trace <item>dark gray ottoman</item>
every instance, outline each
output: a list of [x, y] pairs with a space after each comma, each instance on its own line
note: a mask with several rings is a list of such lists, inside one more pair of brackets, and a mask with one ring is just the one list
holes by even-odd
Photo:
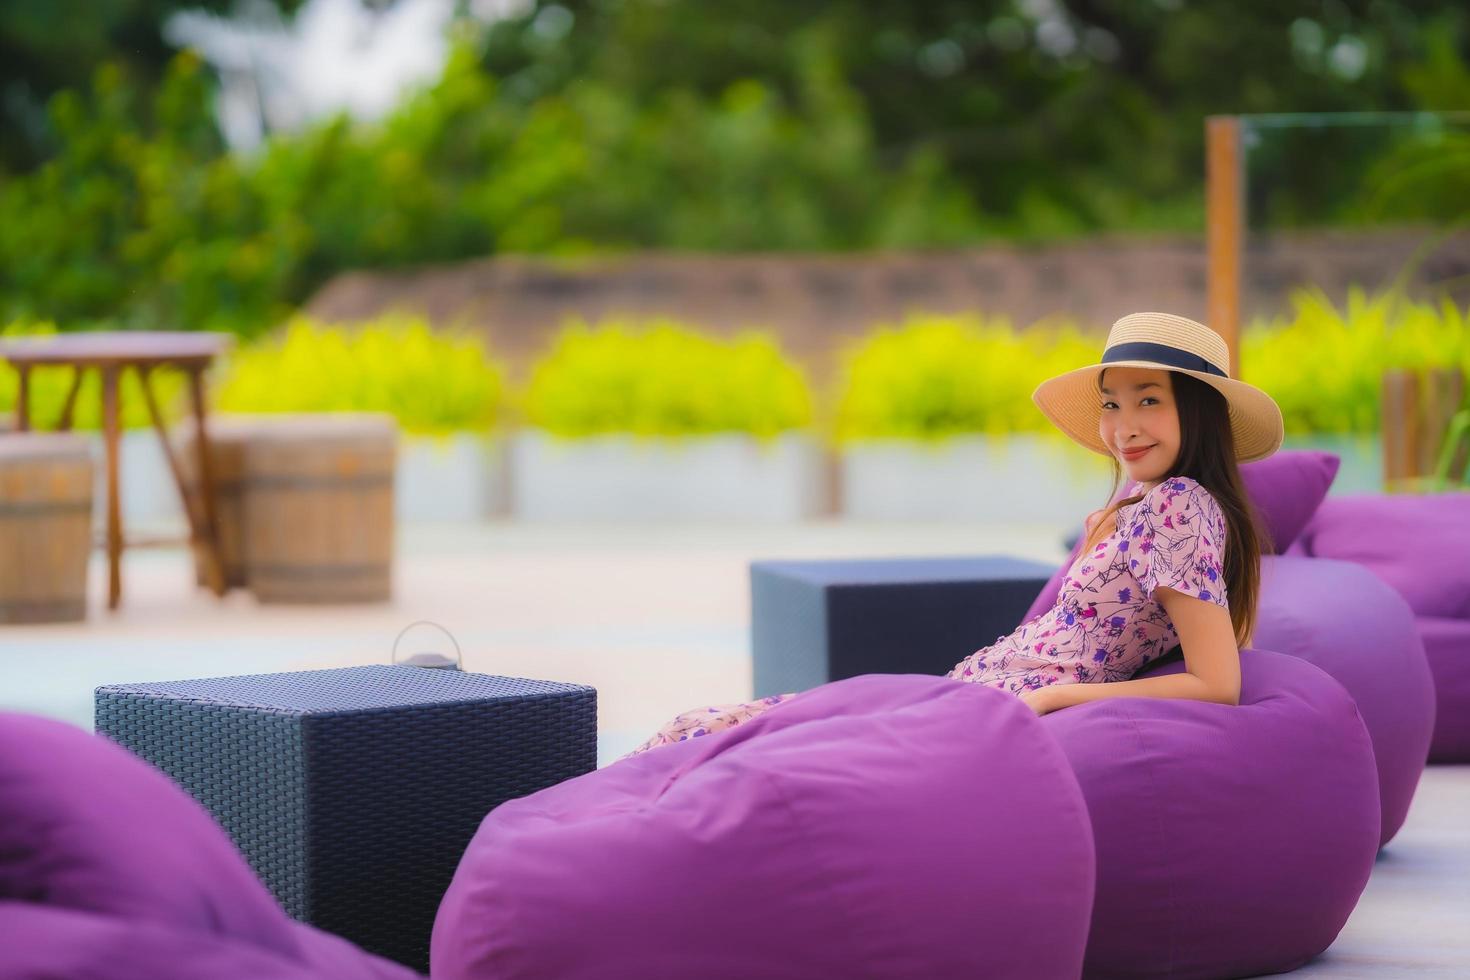
[[289, 914], [425, 972], [433, 918], [464, 849], [485, 815], [499, 804], [596, 769], [596, 691], [580, 685], [407, 666], [365, 666], [341, 669], [107, 686], [96, 689], [96, 729], [164, 771], [211, 811]]
[[1015, 629], [1032, 602], [1056, 570], [1055, 565], [1009, 557], [800, 561], [764, 561], [751, 564], [752, 630], [755, 698], [803, 690], [831, 681], [868, 673], [945, 674], [967, 655]]

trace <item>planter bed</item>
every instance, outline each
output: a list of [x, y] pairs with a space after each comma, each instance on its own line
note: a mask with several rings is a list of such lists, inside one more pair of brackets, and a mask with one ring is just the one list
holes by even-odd
[[874, 521], [1071, 522], [1106, 503], [1110, 482], [1106, 460], [1059, 437], [1024, 434], [1007, 436], [964, 436], [933, 443], [899, 440], [871, 441], [851, 444], [844, 452], [841, 467], [842, 515], [850, 519]]
[[824, 506], [822, 450], [813, 438], [798, 434], [785, 435], [765, 443], [745, 435], [718, 435], [678, 439], [643, 439], [622, 435], [562, 440], [535, 429], [516, 434], [511, 448], [512, 514], [519, 519], [534, 521], [699, 520], [771, 522], [797, 521], [819, 515]]

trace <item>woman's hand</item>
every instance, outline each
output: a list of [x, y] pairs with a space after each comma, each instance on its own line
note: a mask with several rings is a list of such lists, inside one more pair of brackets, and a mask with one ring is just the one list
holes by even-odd
[[1022, 692], [1020, 698], [1040, 716], [1047, 714], [1063, 706], [1057, 703], [1053, 686], [1047, 686]]

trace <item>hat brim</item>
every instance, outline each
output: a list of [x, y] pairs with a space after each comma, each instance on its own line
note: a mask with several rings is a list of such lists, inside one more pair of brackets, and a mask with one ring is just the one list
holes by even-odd
[[1284, 424], [1279, 406], [1267, 393], [1247, 383], [1202, 372], [1178, 368], [1150, 361], [1120, 360], [1076, 369], [1043, 381], [1033, 392], [1032, 399], [1045, 416], [1064, 433], [1081, 445], [1105, 456], [1115, 456], [1098, 435], [1101, 409], [1097, 377], [1106, 368], [1131, 367], [1173, 371], [1199, 379], [1220, 391], [1227, 401], [1238, 463], [1268, 458], [1280, 448], [1284, 435]]

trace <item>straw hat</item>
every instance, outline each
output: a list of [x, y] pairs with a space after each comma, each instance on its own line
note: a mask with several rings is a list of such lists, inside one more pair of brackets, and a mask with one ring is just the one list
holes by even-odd
[[1098, 391], [1098, 373], [1109, 367], [1154, 368], [1175, 371], [1195, 377], [1217, 389], [1226, 399], [1239, 463], [1269, 457], [1282, 446], [1283, 418], [1277, 403], [1264, 391], [1228, 376], [1229, 353], [1223, 338], [1207, 326], [1181, 316], [1146, 312], [1130, 314], [1116, 321], [1110, 330], [1100, 362], [1044, 380], [1032, 394], [1033, 401], [1057, 427], [1079, 444], [1108, 457], [1113, 455], [1098, 435], [1102, 400]]

